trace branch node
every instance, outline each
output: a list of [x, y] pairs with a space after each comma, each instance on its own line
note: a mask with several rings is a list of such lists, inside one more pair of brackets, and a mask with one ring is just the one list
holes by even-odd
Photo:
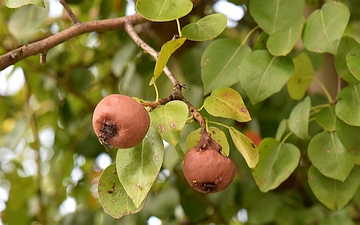
[[10, 52], [9, 57], [10, 55], [11, 60], [14, 62], [18, 61], [18, 60], [21, 56], [23, 53], [23, 51], [20, 47], [20, 49]]
[[46, 65], [46, 60], [47, 52], [45, 51], [43, 52], [41, 52], [40, 55], [40, 64], [44, 65], [45, 63]]

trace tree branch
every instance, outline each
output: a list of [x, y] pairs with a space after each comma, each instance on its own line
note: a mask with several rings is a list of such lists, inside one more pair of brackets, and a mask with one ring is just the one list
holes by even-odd
[[101, 32], [114, 30], [123, 28], [125, 23], [134, 25], [139, 24], [146, 22], [146, 20], [138, 14], [133, 14], [133, 15], [117, 18], [112, 19], [100, 20], [90, 22], [78, 23], [73, 26], [42, 40], [26, 45], [11, 51], [5, 54], [0, 56], [0, 71], [11, 65], [12, 65], [30, 56], [35, 55], [46, 52], [57, 45], [66, 41], [72, 38], [85, 33], [94, 32]]

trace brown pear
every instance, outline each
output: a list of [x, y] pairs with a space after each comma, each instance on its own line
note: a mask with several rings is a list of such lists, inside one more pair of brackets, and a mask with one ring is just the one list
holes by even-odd
[[135, 146], [143, 140], [150, 126], [150, 118], [148, 113], [142, 105], [132, 98], [124, 95], [116, 94], [112, 94], [102, 99], [95, 108], [92, 121], [94, 130], [101, 144], [118, 148], [130, 148]]
[[189, 150], [186, 155], [183, 162], [183, 171], [186, 179], [190, 186], [199, 192], [208, 194], [211, 193], [215, 193], [223, 190], [229, 186], [233, 179], [236, 171], [236, 167], [234, 163], [227, 157], [220, 153], [221, 147], [207, 135], [205, 135], [206, 137], [201, 139], [199, 143], [202, 142], [202, 143]]

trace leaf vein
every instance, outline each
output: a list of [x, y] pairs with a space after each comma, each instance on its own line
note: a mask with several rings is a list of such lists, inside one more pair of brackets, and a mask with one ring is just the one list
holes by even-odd
[[338, 149], [336, 148], [336, 144], [334, 138], [334, 133], [330, 133], [331, 139], [331, 141], [333, 148], [335, 152], [335, 154], [337, 166], [341, 175], [341, 178], [343, 178], [343, 174], [344, 174], [342, 169], [343, 169], [340, 162]]
[[262, 85], [266, 76], [268, 73], [268, 72], [276, 57], [273, 57], [268, 64], [264, 72], [262, 78], [261, 76], [260, 82], [256, 91], [255, 98], [256, 100], [258, 97], [260, 89], [261, 91], [262, 89]]
[[273, 27], [272, 32], [275, 32], [278, 19], [279, 12], [279, 8], [280, 2], [282, 0], [278, 0], [276, 3], [275, 15]]
[[324, 19], [324, 16], [322, 10], [320, 10], [321, 23], [323, 28], [323, 31], [330, 46], [333, 48], [333, 46], [329, 38], [326, 27]]
[[243, 45], [240, 45], [234, 52], [226, 63], [221, 69], [214, 80], [213, 78], [213, 82], [210, 83], [209, 86], [210, 87], [212, 87], [213, 84], [217, 84], [219, 79], [223, 79], [221, 75], [229, 65], [241, 49]]

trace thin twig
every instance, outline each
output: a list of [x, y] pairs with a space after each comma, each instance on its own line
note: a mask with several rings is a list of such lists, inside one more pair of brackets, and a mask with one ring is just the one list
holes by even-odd
[[5, 54], [0, 56], [0, 71], [11, 65], [12, 65], [30, 56], [36, 55], [47, 51], [59, 44], [69, 40], [72, 38], [85, 33], [94, 32], [101, 32], [122, 29], [124, 25], [125, 21], [134, 25], [139, 24], [146, 22], [146, 20], [138, 14], [133, 14], [133, 15], [117, 18], [112, 19], [100, 20], [89, 22], [80, 23], [42, 40], [20, 47]]
[[[158, 60], [159, 53], [141, 39], [136, 32], [133, 25], [130, 21], [126, 21], [124, 25], [124, 29], [137, 45], [146, 52], [150, 55], [156, 60]], [[179, 85], [180, 85], [180, 83], [175, 77], [172, 72], [171, 72], [167, 66], [165, 66], [164, 70], [163, 70], [166, 76], [167, 76], [174, 86]]]
[[73, 13], [71, 9], [67, 4], [65, 0], [60, 0], [60, 4], [61, 3], [68, 14], [70, 18], [74, 25], [79, 24], [80, 22], [76, 17], [74, 13]]
[[[339, 76], [338, 75], [337, 86], [337, 91], [336, 96], [339, 94], [342, 89], [342, 85], [343, 81], [341, 77]], [[334, 103], [337, 101], [337, 97], [334, 101], [336, 101]]]
[[324, 92], [327, 98], [329, 103], [332, 104], [333, 104], [333, 100], [329, 92], [323, 83], [322, 83], [315, 75], [313, 79], [317, 82], [320, 87]]

